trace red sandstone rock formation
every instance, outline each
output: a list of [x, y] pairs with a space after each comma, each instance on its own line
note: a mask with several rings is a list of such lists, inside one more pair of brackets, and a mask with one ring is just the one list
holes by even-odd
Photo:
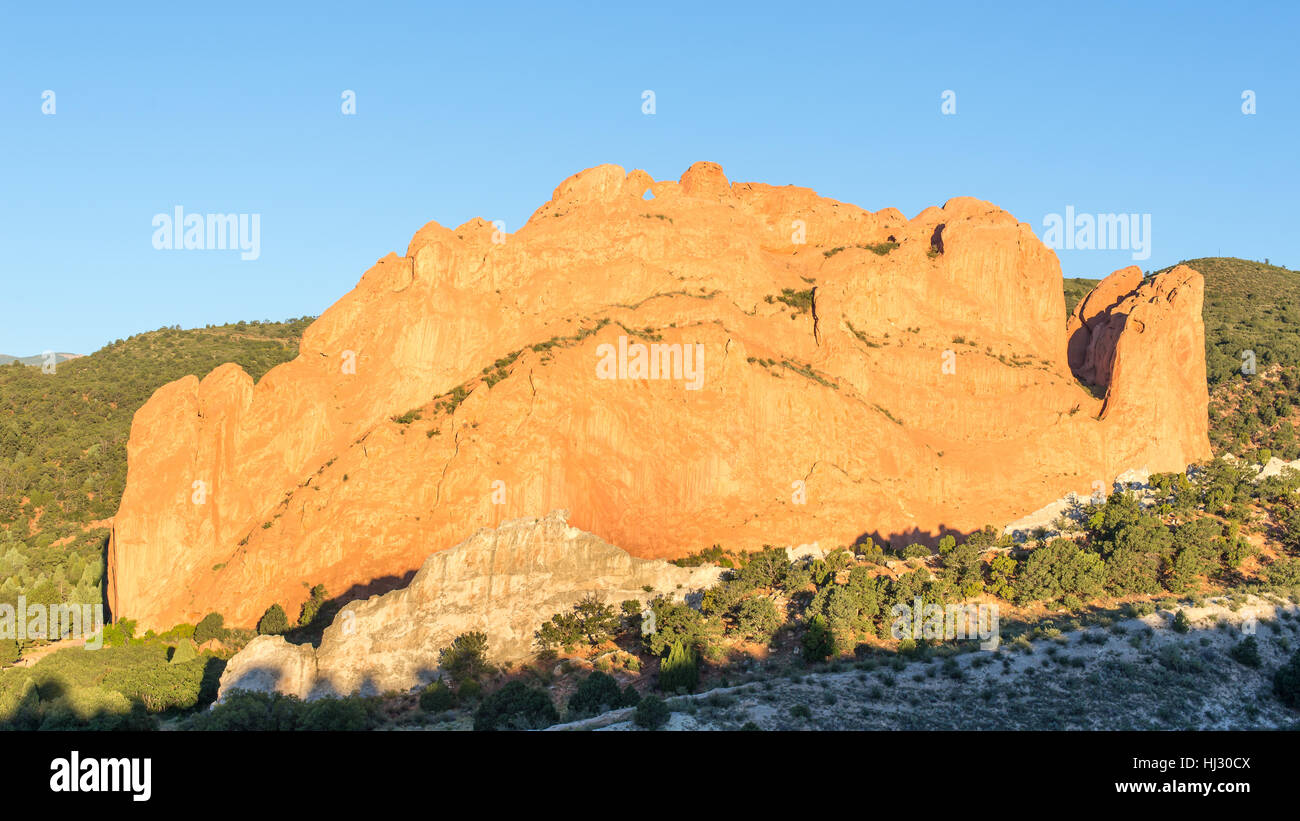
[[[848, 544], [863, 533], [910, 538], [1001, 523], [1130, 468], [1172, 470], [1208, 455], [1200, 275], [1183, 267], [1143, 282], [1134, 268], [1107, 277], [1066, 326], [1059, 263], [1026, 225], [986, 202], [960, 197], [908, 220], [892, 208], [874, 214], [801, 188], [728, 182], [717, 164], [696, 163], [675, 183], [605, 165], [569, 177], [518, 232], [505, 237], [477, 218], [453, 230], [431, 223], [416, 233], [405, 255], [383, 258], [306, 332], [298, 359], [274, 369], [256, 384], [235, 364], [165, 386], [137, 413], [130, 437], [128, 482], [110, 545], [109, 596], [112, 613], [160, 629], [219, 610], [231, 624], [250, 625], [274, 601], [294, 612], [313, 583], [336, 595], [356, 586], [389, 586], [478, 528], [566, 507], [571, 523], [641, 557], [674, 557], [718, 543], [743, 550], [767, 544]], [[638, 345], [680, 345], [664, 379], [641, 372]], [[671, 370], [703, 352], [698, 385]], [[1102, 395], [1097, 399], [1076, 379], [1070, 364]]]

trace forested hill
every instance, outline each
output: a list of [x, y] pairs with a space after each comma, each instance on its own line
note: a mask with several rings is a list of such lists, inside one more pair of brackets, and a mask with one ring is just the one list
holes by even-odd
[[34, 601], [98, 601], [103, 572], [103, 546], [108, 530], [86, 526], [115, 514], [126, 477], [126, 444], [133, 416], [158, 387], [188, 374], [201, 377], [225, 362], [236, 362], [257, 380], [274, 366], [296, 357], [300, 336], [312, 319], [306, 317], [282, 322], [246, 322], [188, 330], [164, 328], [117, 341], [91, 355], [57, 363], [54, 374], [18, 362], [0, 367], [0, 602], [13, 602], [21, 591]]
[[[1300, 272], [1263, 262], [1217, 257], [1181, 261], [1202, 274], [1206, 281], [1206, 296], [1203, 314], [1206, 329], [1207, 371], [1209, 383], [1215, 386], [1241, 375], [1243, 351], [1254, 351], [1257, 370], [1266, 370], [1273, 365], [1300, 366]], [[1067, 278], [1064, 282], [1067, 314], [1101, 280], [1082, 278]]]

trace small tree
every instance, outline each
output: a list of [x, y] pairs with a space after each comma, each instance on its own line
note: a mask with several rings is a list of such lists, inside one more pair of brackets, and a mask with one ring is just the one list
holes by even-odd
[[746, 599], [739, 605], [736, 616], [737, 630], [743, 637], [760, 642], [768, 642], [780, 626], [781, 620], [774, 602], [766, 596], [755, 596]]
[[318, 584], [311, 589], [309, 599], [302, 604], [298, 622], [298, 626], [305, 627], [311, 624], [315, 619], [328, 596], [324, 585]]
[[462, 634], [454, 639], [452, 644], [442, 650], [439, 656], [439, 665], [459, 682], [478, 678], [490, 669], [488, 658], [488, 641], [485, 633], [475, 631]]
[[219, 638], [224, 635], [224, 619], [222, 615], [216, 612], [207, 614], [196, 626], [194, 634], [194, 641], [201, 645], [212, 639]]
[[1258, 644], [1255, 636], [1248, 636], [1232, 648], [1229, 652], [1230, 657], [1243, 665], [1254, 668], [1260, 667], [1262, 660], [1258, 648]]
[[[596, 646], [613, 638], [622, 626], [622, 620], [613, 607], [605, 604], [593, 594], [584, 597], [569, 613], [557, 613], [537, 630], [535, 637], [537, 644], [544, 649], [551, 649], [562, 646], [568, 648], [584, 642], [590, 646]], [[625, 613], [629, 602], [624, 602]]]
[[816, 615], [809, 621], [807, 630], [802, 639], [802, 645], [805, 659], [810, 662], [824, 660], [835, 654], [837, 649], [835, 637], [824, 616]]
[[288, 631], [289, 625], [285, 612], [280, 604], [276, 603], [271, 605], [258, 622], [257, 631], [259, 635], [279, 635]]

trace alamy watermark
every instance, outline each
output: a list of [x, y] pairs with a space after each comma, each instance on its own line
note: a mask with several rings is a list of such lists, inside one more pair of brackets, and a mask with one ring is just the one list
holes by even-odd
[[172, 214], [161, 213], [154, 216], [152, 222], [154, 230], [152, 241], [153, 247], [158, 250], [239, 250], [241, 259], [245, 261], [257, 260], [260, 256], [260, 214], [186, 214], [181, 206], [176, 206]]
[[102, 604], [73, 603], [51, 604], [28, 604], [24, 595], [19, 595], [16, 606], [8, 603], [0, 604], [0, 639], [23, 640], [37, 639], [44, 640], [57, 640], [66, 638], [85, 639], [85, 650], [97, 650], [103, 646], [104, 615]]
[[686, 381], [686, 390], [698, 390], [702, 387], [704, 348], [703, 343], [653, 343], [629, 342], [627, 335], [619, 335], [617, 347], [609, 343], [603, 343], [597, 346], [596, 353], [599, 359], [596, 365], [596, 375], [598, 379], [670, 379]]
[[891, 625], [891, 634], [896, 640], [913, 639], [941, 640], [978, 639], [982, 650], [996, 650], [1000, 644], [999, 609], [997, 604], [923, 604], [921, 597], [915, 597], [913, 606], [903, 603], [895, 604], [890, 611], [895, 620]]
[[1076, 214], [1074, 206], [1067, 206], [1064, 214], [1050, 213], [1044, 217], [1042, 243], [1055, 250], [1131, 250], [1133, 260], [1147, 260], [1151, 255], [1151, 214], [1126, 214]]

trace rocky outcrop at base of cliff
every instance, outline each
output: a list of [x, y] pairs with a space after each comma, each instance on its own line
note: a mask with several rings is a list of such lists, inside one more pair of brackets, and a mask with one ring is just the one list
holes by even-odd
[[615, 606], [629, 598], [644, 602], [658, 594], [679, 599], [715, 584], [721, 571], [716, 567], [683, 568], [658, 560], [641, 559], [567, 524], [567, 512], [555, 511], [540, 519], [514, 519], [493, 530], [483, 529], [456, 547], [430, 555], [407, 587], [347, 605], [324, 632], [319, 648], [290, 644], [279, 636], [258, 636], [229, 661], [220, 681], [221, 697], [233, 690], [276, 691], [306, 699], [357, 693], [367, 695], [409, 690], [437, 677], [439, 652], [464, 632], [481, 631], [487, 635], [491, 662], [513, 661], [534, 652], [533, 634], [544, 621], [592, 594]]

